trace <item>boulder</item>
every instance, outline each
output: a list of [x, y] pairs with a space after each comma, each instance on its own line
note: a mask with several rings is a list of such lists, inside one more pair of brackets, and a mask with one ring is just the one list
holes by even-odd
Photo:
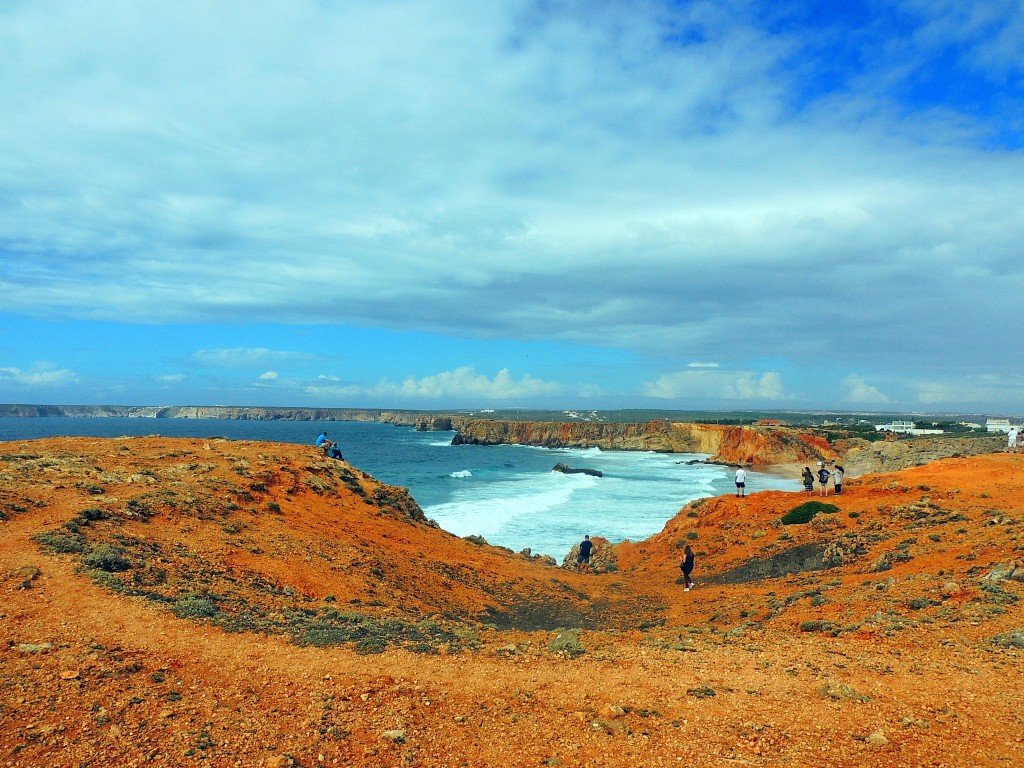
[[584, 474], [597, 477], [603, 477], [603, 473], [601, 471], [589, 468], [574, 468], [570, 467], [564, 463], [557, 463], [552, 469], [552, 471], [567, 474]]

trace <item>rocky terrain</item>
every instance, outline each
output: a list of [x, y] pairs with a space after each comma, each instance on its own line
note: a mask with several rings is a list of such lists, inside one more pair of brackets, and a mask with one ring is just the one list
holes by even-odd
[[[0, 443], [0, 763], [4, 766], [722, 766], [1004, 766], [1024, 764], [1024, 706], [1021, 702], [1024, 572], [1024, 456], [1000, 453], [958, 457], [848, 481], [845, 495], [826, 498], [774, 491], [701, 500], [681, 509], [660, 533], [643, 542], [599, 545], [596, 574], [580, 574], [446, 533], [428, 521], [410, 496], [310, 447], [239, 441], [148, 438], [77, 438]], [[696, 589], [683, 593], [677, 567], [685, 543], [697, 552]]]
[[844, 468], [854, 476], [868, 473], [891, 472], [913, 466], [920, 466], [942, 458], [970, 456], [997, 451], [1005, 447], [1006, 439], [1003, 434], [960, 438], [949, 437], [935, 438], [919, 437], [911, 439], [895, 439], [872, 442], [857, 439], [844, 441], [836, 446], [843, 454]]
[[460, 426], [452, 444], [475, 444], [480, 445], [519, 444], [558, 448], [587, 448], [596, 447], [609, 450], [637, 450], [673, 453], [698, 453], [711, 454], [711, 462], [756, 465], [804, 464], [836, 458], [835, 452], [823, 437], [784, 427], [732, 426], [656, 421], [637, 423], [524, 422], [492, 420], [468, 420]]

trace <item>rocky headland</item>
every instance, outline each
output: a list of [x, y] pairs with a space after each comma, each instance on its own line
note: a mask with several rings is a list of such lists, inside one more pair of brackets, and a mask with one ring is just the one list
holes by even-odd
[[836, 453], [825, 438], [806, 432], [780, 427], [733, 426], [655, 421], [640, 423], [577, 423], [500, 421], [478, 419], [465, 421], [453, 439], [453, 445], [466, 444], [486, 445], [518, 444], [557, 448], [601, 448], [607, 450], [635, 450], [671, 453], [688, 453], [709, 454], [712, 462], [754, 466], [808, 463], [835, 459]]
[[[645, 542], [599, 543], [595, 574], [581, 574], [444, 532], [431, 523], [404, 489], [389, 487], [346, 463], [327, 460], [313, 447], [218, 439], [64, 438], [0, 444], [0, 757], [4, 766], [386, 766], [431, 765], [722, 766], [999, 766], [1024, 764], [1019, 683], [1024, 666], [1024, 503], [1024, 456], [1001, 453], [943, 459], [923, 466], [850, 480], [843, 496], [820, 498], [776, 490], [689, 503]], [[683, 593], [677, 564], [687, 543], [697, 552], [696, 589]]]

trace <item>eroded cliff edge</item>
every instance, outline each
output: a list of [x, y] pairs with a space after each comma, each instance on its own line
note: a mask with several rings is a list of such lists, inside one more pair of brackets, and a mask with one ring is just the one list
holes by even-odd
[[607, 450], [626, 450], [709, 454], [712, 462], [759, 466], [806, 463], [835, 459], [836, 453], [825, 438], [796, 430], [778, 427], [734, 426], [656, 421], [640, 423], [571, 423], [470, 420], [462, 424], [452, 441], [453, 445], [469, 444], [482, 445], [517, 444], [556, 448], [585, 448], [596, 447]]

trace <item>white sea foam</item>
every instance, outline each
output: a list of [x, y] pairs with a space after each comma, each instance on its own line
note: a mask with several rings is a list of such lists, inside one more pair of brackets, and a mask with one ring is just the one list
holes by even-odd
[[461, 479], [464, 478], [468, 478], [474, 476], [471, 470], [466, 469], [464, 470], [454, 471], [449, 474], [449, 477]]

